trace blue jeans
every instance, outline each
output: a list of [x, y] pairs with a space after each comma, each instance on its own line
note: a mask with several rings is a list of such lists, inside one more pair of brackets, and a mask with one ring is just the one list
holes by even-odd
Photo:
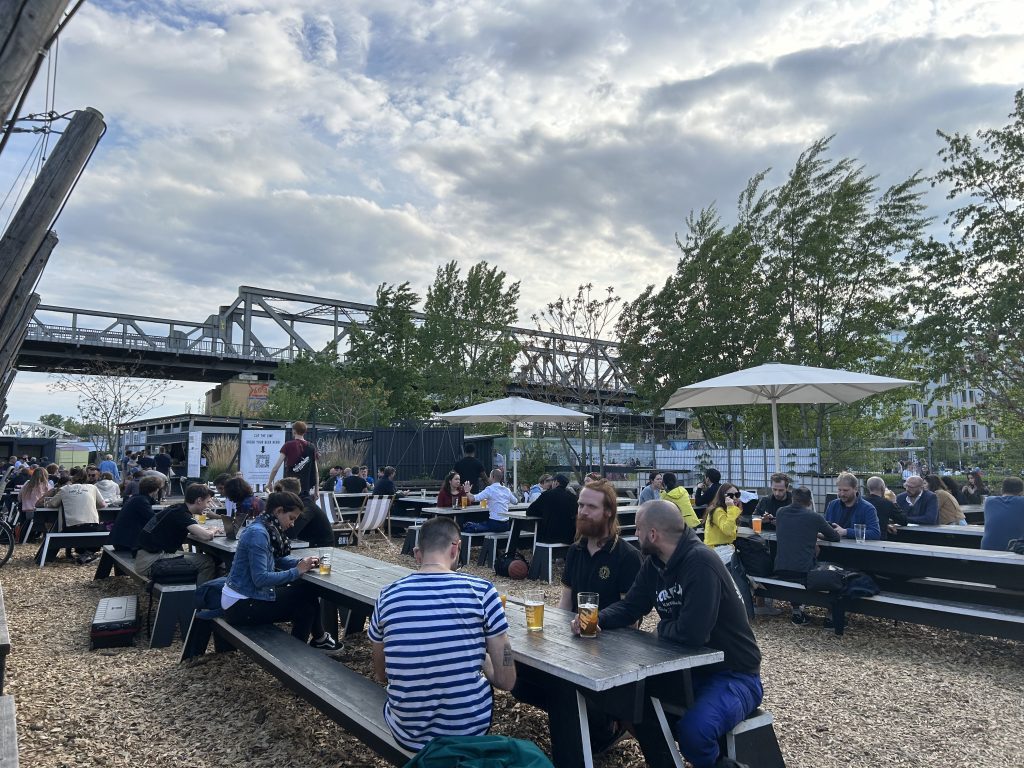
[[696, 768], [712, 768], [720, 757], [719, 739], [754, 712], [762, 700], [763, 692], [760, 676], [732, 671], [721, 671], [702, 674], [698, 672], [693, 673], [694, 702], [676, 725], [676, 736], [683, 756]]
[[482, 522], [467, 522], [462, 527], [462, 531], [466, 533], [502, 533], [510, 530], [511, 525], [511, 521], [501, 521], [489, 519]]

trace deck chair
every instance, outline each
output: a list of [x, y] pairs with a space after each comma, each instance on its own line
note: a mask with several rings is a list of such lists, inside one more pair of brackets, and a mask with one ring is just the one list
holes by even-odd
[[364, 507], [360, 509], [355, 528], [360, 544], [368, 533], [377, 532], [390, 546], [395, 547], [384, 528], [385, 524], [390, 528], [390, 512], [394, 496], [369, 496]]

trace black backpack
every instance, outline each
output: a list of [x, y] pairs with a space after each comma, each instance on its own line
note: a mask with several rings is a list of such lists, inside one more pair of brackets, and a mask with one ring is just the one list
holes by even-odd
[[747, 537], [737, 537], [734, 543], [737, 554], [744, 569], [749, 576], [755, 577], [759, 576], [770, 577], [774, 571], [774, 561], [767, 540], [758, 534]]

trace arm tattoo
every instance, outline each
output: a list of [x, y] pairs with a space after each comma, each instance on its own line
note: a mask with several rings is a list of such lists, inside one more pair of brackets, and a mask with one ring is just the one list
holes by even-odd
[[506, 667], [514, 666], [514, 658], [512, 650], [510, 644], [506, 643], [504, 647], [502, 664]]

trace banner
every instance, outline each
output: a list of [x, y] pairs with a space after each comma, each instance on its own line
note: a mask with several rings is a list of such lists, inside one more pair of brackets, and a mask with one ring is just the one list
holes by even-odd
[[187, 461], [187, 476], [191, 478], [199, 478], [201, 474], [202, 442], [202, 432], [198, 431], [189, 431], [188, 436]]
[[268, 483], [270, 471], [280, 452], [281, 447], [285, 441], [285, 430], [242, 430], [240, 457], [240, 469], [246, 481], [257, 491], [264, 490]]

